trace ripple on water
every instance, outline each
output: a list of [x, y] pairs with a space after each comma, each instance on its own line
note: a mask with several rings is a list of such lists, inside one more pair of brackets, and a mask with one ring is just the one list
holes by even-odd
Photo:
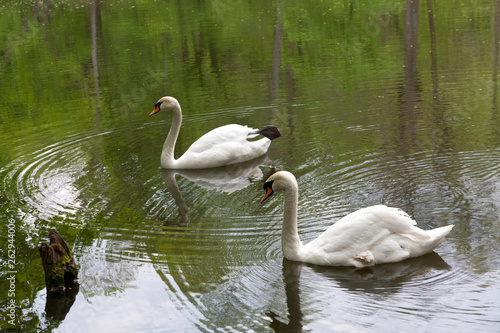
[[[436, 252], [440, 255], [427, 256], [396, 264], [378, 266], [362, 270], [347, 268], [324, 268], [298, 264], [299, 279], [283, 278], [281, 244], [282, 198], [269, 201], [263, 206], [258, 205], [255, 193], [261, 191], [261, 184], [228, 194], [202, 188], [181, 177], [177, 177], [177, 185], [183, 199], [175, 198], [167, 189], [159, 173], [146, 177], [144, 197], [137, 205], [145, 217], [139, 225], [129, 216], [121, 217], [112, 208], [109, 214], [109, 223], [101, 228], [98, 238], [89, 248], [97, 250], [81, 260], [91, 262], [98, 256], [97, 264], [89, 272], [90, 297], [119, 285], [125, 288], [133, 276], [121, 284], [121, 273], [128, 269], [126, 264], [152, 264], [167, 286], [172, 302], [181, 308], [205, 329], [210, 330], [214, 322], [227, 324], [228, 329], [237, 327], [243, 311], [256, 320], [256, 325], [264, 325], [267, 319], [263, 315], [269, 309], [276, 310], [284, 319], [290, 311], [282, 300], [290, 296], [295, 304], [294, 314], [305, 313], [314, 316], [331, 316], [324, 308], [342, 315], [345, 320], [354, 322], [361, 316], [382, 314], [386, 317], [409, 321], [423, 316], [429, 318], [449, 305], [442, 297], [455, 288], [464, 289], [473, 282], [476, 273], [498, 265], [499, 249], [489, 246], [500, 237], [493, 223], [499, 220], [500, 203], [500, 150], [441, 153], [426, 152], [404, 157], [354, 153], [316, 161], [296, 172], [299, 183], [299, 231], [304, 242], [309, 242], [334, 222], [352, 210], [374, 204], [384, 203], [402, 208], [412, 215], [423, 229], [427, 229], [453, 223], [457, 226]], [[83, 210], [99, 209], [99, 196], [82, 199], [81, 192], [85, 185], [76, 185], [76, 179], [87, 172], [86, 158], [95, 148], [94, 141], [106, 136], [122, 135], [114, 131], [88, 135], [76, 134], [15, 161], [2, 170], [5, 192], [12, 198], [23, 198], [18, 208], [35, 219], [51, 219], [57, 216], [78, 227], [82, 226], [75, 217]], [[120, 185], [109, 200], [121, 207], [126, 207], [130, 200], [126, 194], [129, 189]], [[458, 317], [467, 312], [479, 313], [480, 309], [455, 307], [451, 312]], [[288, 283], [299, 283], [301, 300], [297, 301], [297, 293], [287, 293]], [[102, 281], [106, 282], [102, 290], [93, 288]], [[103, 165], [92, 167], [101, 173], [105, 172]], [[213, 311], [215, 305], [223, 307], [222, 313]], [[241, 205], [253, 200], [255, 204]]]
[[4, 191], [10, 197], [11, 201], [23, 215], [23, 221], [29, 223], [41, 219], [48, 220], [56, 216], [60, 219], [71, 217], [83, 206], [79, 198], [80, 192], [74, 183], [86, 165], [84, 156], [91, 147], [93, 138], [110, 133], [106, 132], [90, 135], [71, 134], [62, 141], [52, 144], [20, 158], [6, 166], [2, 171], [5, 175], [3, 179]]

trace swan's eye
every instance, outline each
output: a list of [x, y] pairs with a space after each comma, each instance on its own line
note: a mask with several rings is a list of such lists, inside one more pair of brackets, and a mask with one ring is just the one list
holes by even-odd
[[163, 102], [159, 101], [161, 102], [159, 102], [155, 104], [155, 108], [161, 109], [160, 108], [160, 107]]

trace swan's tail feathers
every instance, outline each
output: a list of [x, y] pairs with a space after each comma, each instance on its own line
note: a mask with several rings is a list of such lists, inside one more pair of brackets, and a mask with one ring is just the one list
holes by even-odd
[[275, 126], [269, 125], [271, 126], [265, 126], [258, 130], [249, 134], [260, 134], [272, 140], [281, 136], [281, 134], [276, 126]]
[[455, 225], [449, 225], [447, 226], [441, 227], [426, 231], [429, 236], [431, 237], [433, 245], [431, 246], [436, 247], [443, 242], [446, 236], [447, 236], [454, 226]]
[[455, 225], [448, 225], [446, 226], [437, 228], [430, 230], [428, 230], [428, 232], [431, 236], [432, 237], [440, 238], [444, 237], [443, 238], [451, 231], [454, 226]]

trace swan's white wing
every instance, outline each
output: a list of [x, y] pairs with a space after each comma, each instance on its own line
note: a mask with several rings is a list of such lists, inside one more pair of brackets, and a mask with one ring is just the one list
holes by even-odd
[[[381, 205], [361, 209], [346, 216], [334, 224], [316, 239], [304, 246], [304, 252], [310, 252], [313, 257], [324, 258], [325, 262], [344, 262], [344, 264], [351, 264], [355, 257], [359, 255], [375, 249], [379, 252], [391, 252], [393, 256], [401, 260], [410, 256], [407, 250], [402, 250], [397, 241], [402, 237], [410, 238], [414, 240], [424, 240], [429, 238], [429, 235], [424, 231], [416, 227], [416, 222], [401, 210]], [[398, 239], [394, 239], [396, 234]]]
[[[326, 230], [320, 237], [325, 237], [329, 239], [340, 236], [346, 244], [352, 243], [358, 241], [364, 244], [378, 238], [378, 235], [383, 235], [391, 233], [413, 233], [413, 227], [417, 223], [404, 212], [396, 208], [392, 208], [382, 205], [377, 205], [364, 208], [349, 214], [338, 221]], [[427, 237], [424, 232], [419, 233], [417, 227], [416, 236]]]
[[266, 152], [272, 140], [265, 138], [255, 141], [248, 141], [247, 138], [249, 134], [258, 130], [240, 125], [232, 124], [217, 128], [207, 133], [194, 142], [191, 146], [176, 162], [179, 168], [200, 168], [200, 166], [205, 168], [214, 167], [238, 163], [262, 156]]
[[202, 153], [215, 147], [232, 142], [241, 144], [245, 142], [248, 136], [251, 132], [256, 131], [255, 129], [240, 125], [235, 124], [231, 124], [223, 126], [213, 129], [202, 136], [191, 145], [185, 153], [185, 154], [198, 153]]

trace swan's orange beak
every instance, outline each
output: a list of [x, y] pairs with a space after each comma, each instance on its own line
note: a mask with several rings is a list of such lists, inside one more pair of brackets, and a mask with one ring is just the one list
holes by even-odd
[[160, 110], [160, 105], [156, 104], [155, 107], [155, 109], [151, 112], [149, 116], [151, 116], [159, 112]]
[[271, 182], [267, 182], [264, 184], [264, 188], [266, 191], [265, 195], [264, 196], [260, 201], [261, 204], [273, 194], [274, 192], [272, 188], [272, 180]]

